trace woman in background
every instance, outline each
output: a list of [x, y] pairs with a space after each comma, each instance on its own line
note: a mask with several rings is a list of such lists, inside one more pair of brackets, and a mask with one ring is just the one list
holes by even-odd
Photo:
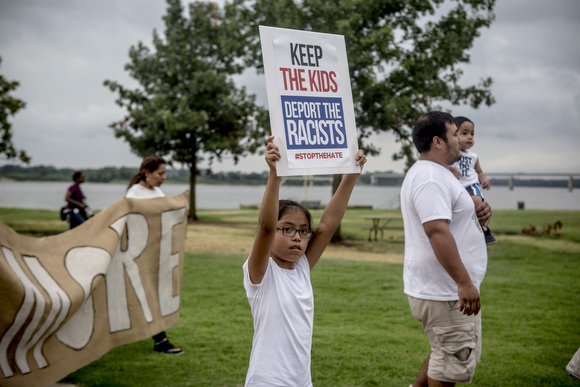
[[[166, 161], [162, 158], [156, 155], [145, 156], [142, 162], [139, 172], [130, 179], [127, 191], [125, 197], [135, 199], [149, 199], [165, 196], [160, 187], [163, 183], [166, 177], [165, 173], [166, 169]], [[154, 351], [169, 355], [179, 355], [183, 353], [182, 349], [174, 347], [169, 341], [164, 330], [151, 338], [154, 340]]]
[[84, 201], [85, 197], [79, 185], [85, 181], [85, 177], [83, 171], [75, 171], [72, 176], [73, 184], [68, 189], [65, 196], [65, 201], [67, 202], [68, 214], [67, 219], [70, 224], [70, 229], [74, 228], [86, 221], [88, 218], [87, 210], [89, 210], [87, 205]]

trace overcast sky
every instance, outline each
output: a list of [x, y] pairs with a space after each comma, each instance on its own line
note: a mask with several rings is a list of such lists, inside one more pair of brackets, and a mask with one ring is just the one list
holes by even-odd
[[[18, 80], [21, 86], [12, 94], [25, 101], [27, 106], [12, 118], [13, 142], [18, 149], [24, 149], [32, 159], [31, 165], [48, 165], [81, 169], [108, 166], [138, 167], [140, 160], [123, 140], [115, 138], [108, 124], [123, 117], [125, 113], [114, 102], [116, 95], [103, 86], [104, 79], [115, 80], [126, 86], [137, 86], [124, 70], [130, 46], [142, 42], [150, 46], [154, 27], [162, 33], [166, 5], [164, 1], [122, 0], [77, 1], [69, 0], [0, 0], [0, 74], [10, 80]], [[471, 64], [465, 66], [464, 85], [476, 84], [480, 78], [492, 76], [496, 105], [477, 109], [447, 106], [454, 115], [464, 115], [475, 121], [476, 143], [472, 150], [479, 155], [484, 172], [580, 173], [580, 33], [580, 0], [497, 0], [496, 19], [489, 29], [484, 29], [471, 50]], [[381, 156], [370, 158], [366, 167], [367, 171], [403, 170], [405, 164], [393, 161], [391, 156], [399, 147], [390, 134], [374, 137], [373, 142], [382, 148]], [[260, 156], [243, 158], [236, 166], [229, 158], [212, 166], [213, 171], [264, 171], [267, 167]], [[258, 101], [266, 105], [264, 76], [251, 73], [237, 80], [258, 96]]]

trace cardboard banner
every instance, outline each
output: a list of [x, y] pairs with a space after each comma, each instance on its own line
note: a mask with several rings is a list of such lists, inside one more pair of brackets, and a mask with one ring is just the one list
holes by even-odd
[[260, 26], [260, 33], [272, 133], [275, 137], [274, 142], [279, 147], [282, 158], [277, 164], [277, 176], [283, 176], [352, 173], [359, 173], [360, 169], [354, 159], [358, 151], [356, 127], [344, 37], [340, 35], [326, 34]]
[[568, 373], [575, 378], [580, 380], [580, 349], [578, 349], [578, 350], [565, 368]]
[[148, 338], [176, 324], [179, 316], [189, 195], [187, 191], [176, 196], [151, 199], [122, 199], [76, 228], [58, 235], [38, 239], [21, 236], [0, 221], [0, 386], [46, 386], [97, 359], [114, 347]]

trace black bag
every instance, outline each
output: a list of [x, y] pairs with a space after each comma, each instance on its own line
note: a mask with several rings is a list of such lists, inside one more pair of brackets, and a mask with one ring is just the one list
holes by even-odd
[[66, 206], [65, 206], [60, 209], [60, 217], [63, 221], [67, 220], [67, 216], [71, 209]]

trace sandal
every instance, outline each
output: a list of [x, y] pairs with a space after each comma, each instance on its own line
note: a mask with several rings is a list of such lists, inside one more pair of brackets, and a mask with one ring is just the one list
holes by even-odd
[[184, 353], [182, 349], [178, 348], [176, 348], [171, 344], [167, 338], [165, 338], [160, 342], [155, 344], [153, 349], [154, 351], [168, 355], [180, 355]]

